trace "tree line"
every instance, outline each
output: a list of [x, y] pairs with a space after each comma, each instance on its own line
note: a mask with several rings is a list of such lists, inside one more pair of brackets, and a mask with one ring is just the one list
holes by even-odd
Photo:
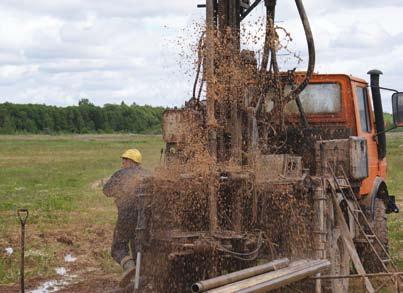
[[87, 99], [81, 99], [78, 106], [61, 107], [33, 104], [22, 104], [4, 103], [0, 104], [0, 134], [37, 133], [55, 134], [62, 133], [109, 133], [116, 132], [156, 134], [161, 132], [161, 126], [162, 116], [164, 109], [163, 107], [141, 106], [135, 104], [127, 105], [123, 102], [119, 105], [115, 104], [106, 104], [102, 107], [94, 105]]
[[[141, 106], [135, 104], [127, 105], [123, 102], [119, 105], [115, 104], [106, 104], [102, 107], [93, 105], [88, 99], [82, 99], [77, 106], [62, 107], [34, 104], [20, 104], [4, 103], [0, 104], [0, 134], [7, 134], [30, 133], [36, 134], [41, 133], [51, 134], [66, 133], [111, 133], [115, 132], [132, 133], [157, 134], [161, 133], [161, 129], [162, 115], [165, 108], [161, 107]], [[389, 129], [393, 123], [392, 115], [385, 113], [385, 120], [386, 128]]]
[[[392, 114], [386, 113], [384, 113], [385, 128], [386, 130], [390, 129], [394, 126], [393, 122], [393, 118]], [[394, 129], [393, 132], [403, 132], [403, 128], [396, 128], [398, 129]]]

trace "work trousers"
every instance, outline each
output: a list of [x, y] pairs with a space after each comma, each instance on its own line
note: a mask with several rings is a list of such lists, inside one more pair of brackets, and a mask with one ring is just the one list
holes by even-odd
[[123, 258], [130, 255], [129, 244], [130, 242], [130, 248], [133, 254], [135, 250], [134, 244], [136, 235], [137, 217], [137, 207], [133, 201], [125, 201], [127, 202], [117, 204], [118, 210], [118, 217], [114, 232], [112, 245], [111, 250], [111, 254], [115, 261], [120, 264]]

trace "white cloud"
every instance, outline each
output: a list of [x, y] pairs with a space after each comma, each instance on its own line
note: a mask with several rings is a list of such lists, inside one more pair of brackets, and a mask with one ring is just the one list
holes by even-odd
[[[159, 105], [181, 105], [190, 95], [192, 87], [192, 57], [189, 57], [190, 46], [199, 38], [194, 29], [203, 21], [203, 11], [195, 6], [204, 1], [156, 1], [123, 0], [116, 2], [105, 0], [38, 0], [34, 1], [16, 0], [1, 0], [0, 5], [0, 16], [2, 23], [0, 30], [0, 102], [7, 101], [22, 103], [32, 102], [62, 105], [76, 104], [81, 97], [87, 97], [97, 104], [126, 102], [131, 103]], [[310, 17], [317, 48], [317, 72], [342, 72], [366, 78], [366, 71], [377, 67], [385, 72], [382, 81], [385, 86], [403, 89], [401, 69], [403, 65], [403, 26], [396, 25], [396, 19], [400, 19], [403, 14], [403, 2], [399, 0], [377, 1], [325, 0], [321, 1], [305, 0], [306, 9]], [[279, 1], [277, 18], [291, 33], [294, 39], [291, 49], [305, 57], [305, 63], [298, 65], [302, 69], [306, 63], [306, 46], [300, 21], [293, 1]], [[283, 68], [292, 68], [295, 64], [292, 57], [283, 58]], [[252, 16], [256, 20], [265, 10], [259, 6]]]

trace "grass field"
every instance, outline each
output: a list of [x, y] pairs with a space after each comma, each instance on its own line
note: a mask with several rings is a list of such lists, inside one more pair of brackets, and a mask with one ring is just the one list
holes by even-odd
[[403, 132], [396, 132], [388, 135], [388, 179], [387, 181], [389, 193], [396, 196], [397, 202], [401, 209], [400, 214], [392, 214], [388, 216], [389, 231], [392, 253], [396, 258], [401, 272], [403, 269]]
[[[44, 280], [55, 275], [55, 267], [64, 266], [73, 271], [88, 272], [96, 272], [117, 277], [119, 269], [110, 258], [109, 251], [116, 214], [114, 202], [103, 195], [101, 191], [102, 181], [120, 167], [120, 154], [127, 148], [136, 147], [142, 150], [146, 169], [152, 169], [158, 165], [160, 160], [160, 151], [163, 146], [160, 136], [118, 135], [83, 135], [79, 136], [0, 136], [0, 284], [12, 284], [17, 282], [19, 258], [18, 246], [19, 240], [18, 235], [19, 225], [15, 215], [16, 208], [27, 207], [30, 211], [27, 228], [26, 276], [28, 280]], [[403, 134], [396, 133], [388, 136], [389, 146], [389, 192], [396, 195], [401, 206], [403, 202]], [[403, 215], [389, 215], [390, 233], [393, 253], [399, 260], [400, 268], [403, 268]], [[63, 257], [68, 253], [72, 253], [77, 259], [75, 263], [66, 264]], [[15, 251], [10, 257], [5, 251], [9, 246]]]

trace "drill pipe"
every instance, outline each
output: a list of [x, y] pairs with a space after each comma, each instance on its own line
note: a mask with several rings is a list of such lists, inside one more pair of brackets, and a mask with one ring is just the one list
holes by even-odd
[[301, 261], [293, 263], [288, 267], [280, 270], [259, 275], [233, 283], [228, 285], [213, 289], [207, 292], [213, 293], [236, 292], [248, 293], [267, 292], [290, 284], [304, 279], [330, 267], [331, 263], [327, 260], [317, 260], [315, 261]]
[[284, 268], [288, 266], [289, 262], [287, 258], [277, 260], [261, 265], [242, 270], [207, 280], [196, 283], [192, 285], [192, 292], [204, 292], [211, 289], [223, 286], [242, 280], [255, 276], [269, 272], [275, 270]]

